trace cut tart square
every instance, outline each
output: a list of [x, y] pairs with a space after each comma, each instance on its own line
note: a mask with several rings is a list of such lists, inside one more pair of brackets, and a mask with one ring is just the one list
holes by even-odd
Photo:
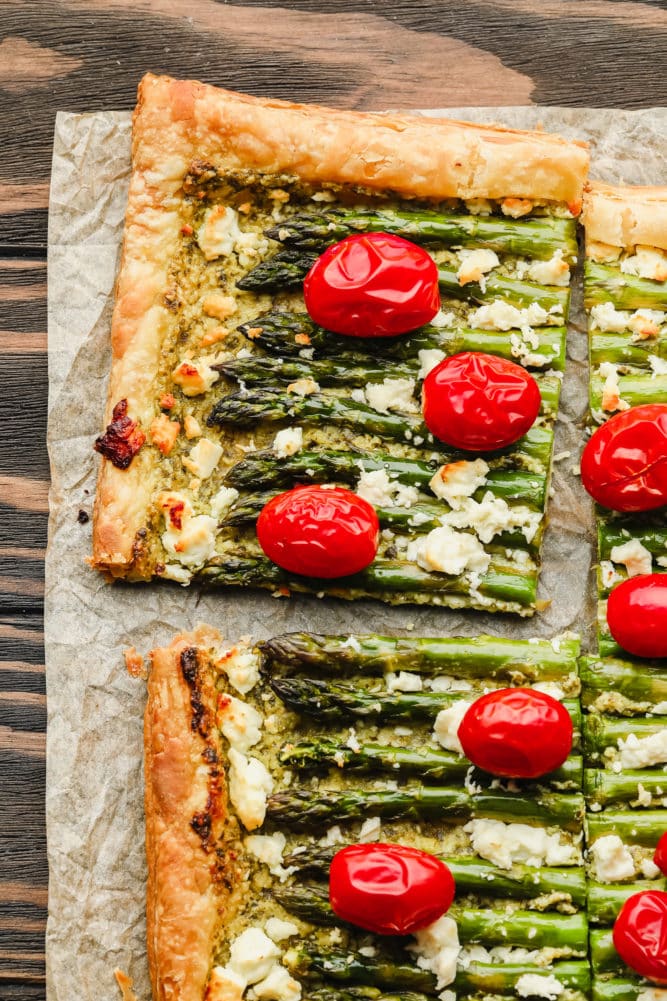
[[[133, 133], [133, 164], [124, 245], [112, 325], [113, 360], [96, 503], [92, 564], [113, 578], [301, 591], [533, 614], [555, 422], [564, 364], [570, 269], [577, 255], [575, 228], [588, 161], [586, 147], [551, 135], [402, 115], [358, 114], [247, 97], [199, 84], [148, 75], [141, 83]], [[442, 307], [429, 324], [397, 338], [345, 337], [317, 326], [303, 307], [302, 280], [318, 254], [343, 237], [367, 232], [388, 232], [424, 247], [436, 262]], [[536, 374], [542, 403], [536, 422], [514, 445], [486, 453], [455, 450], [434, 438], [422, 420], [419, 398], [422, 379], [443, 358], [470, 349], [513, 360]], [[376, 507], [382, 532], [376, 558], [364, 571], [338, 579], [314, 579], [286, 571], [265, 557], [254, 533], [257, 514], [276, 493], [304, 483], [347, 486]]]

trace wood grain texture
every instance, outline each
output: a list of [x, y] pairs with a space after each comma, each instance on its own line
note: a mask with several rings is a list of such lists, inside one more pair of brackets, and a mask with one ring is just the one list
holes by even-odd
[[47, 387], [46, 342], [46, 245], [48, 188], [55, 111], [132, 108], [138, 79], [148, 70], [198, 78], [240, 91], [352, 108], [531, 103], [634, 108], [663, 104], [667, 43], [667, 10], [662, 0], [466, 0], [293, 0], [280, 6], [254, 2], [242, 4], [196, 0], [2, 0], [0, 19], [0, 423], [0, 771], [0, 1001], [43, 1001], [47, 869], [43, 812], [45, 701], [41, 612], [48, 495], [48, 459], [45, 443]]

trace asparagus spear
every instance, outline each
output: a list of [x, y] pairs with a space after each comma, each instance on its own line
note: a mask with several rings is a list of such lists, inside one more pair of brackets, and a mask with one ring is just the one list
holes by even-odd
[[616, 978], [612, 979], [600, 979], [594, 978], [592, 985], [592, 1001], [637, 1001], [639, 994], [645, 992], [647, 988], [646, 983], [637, 979], [633, 980]]
[[591, 929], [589, 937], [590, 943], [590, 958], [594, 975], [612, 973], [628, 974], [629, 969], [619, 956], [613, 944], [612, 931], [605, 929]]
[[623, 904], [628, 897], [635, 893], [646, 890], [648, 885], [653, 889], [665, 890], [665, 879], [653, 881], [649, 884], [642, 882], [619, 884], [597, 883], [593, 882], [589, 883], [588, 890], [587, 913], [589, 922], [596, 925], [611, 926], [613, 925]]
[[612, 548], [622, 545], [632, 539], [638, 539], [645, 548], [655, 556], [664, 556], [667, 552], [667, 526], [664, 522], [664, 515], [652, 515], [648, 513], [637, 517], [610, 521], [599, 519], [598, 524], [598, 546], [600, 559], [609, 560]]
[[367, 987], [354, 987], [347, 990], [341, 990], [337, 988], [325, 987], [315, 990], [310, 990], [303, 1001], [432, 1001], [427, 995], [410, 991], [403, 991], [399, 994], [389, 993], [377, 988]]
[[[586, 878], [583, 868], [573, 867], [566, 868], [538, 867], [516, 864], [509, 870], [502, 870], [493, 864], [473, 856], [454, 858], [442, 855], [455, 880], [459, 896], [469, 894], [482, 898], [505, 898], [521, 900], [528, 909], [531, 901], [539, 901], [539, 909], [546, 908], [545, 897], [553, 898], [549, 906], [556, 908], [564, 903], [580, 907], [586, 903]], [[307, 874], [314, 879], [326, 880], [333, 856], [343, 845], [339, 844], [334, 846], [302, 846], [284, 859], [284, 866], [298, 869], [300, 879]]]
[[261, 262], [249, 271], [236, 282], [237, 288], [243, 291], [251, 291], [259, 294], [282, 290], [301, 286], [302, 282], [318, 255], [312, 251], [297, 248], [283, 250]]
[[[661, 770], [625, 770], [618, 774], [612, 771], [586, 768], [584, 774], [584, 792], [589, 803], [596, 803], [603, 807], [612, 804], [634, 804], [639, 798], [638, 787], [641, 783], [642, 788], [660, 801], [667, 796], [667, 774]], [[667, 813], [665, 819], [667, 827]]]
[[560, 637], [557, 642], [542, 640], [531, 642], [486, 636], [441, 638], [419, 637], [396, 637], [373, 634], [357, 634], [352, 637], [295, 632], [278, 635], [257, 645], [269, 663], [273, 662], [298, 671], [306, 666], [321, 672], [357, 670], [367, 675], [383, 674], [388, 671], [415, 670], [427, 676], [455, 674], [462, 679], [489, 679], [500, 683], [521, 684], [539, 681], [567, 682], [576, 672], [580, 641], [575, 637]]
[[613, 266], [596, 263], [588, 259], [584, 266], [584, 301], [586, 309], [590, 309], [595, 305], [610, 301], [617, 310], [644, 308], [667, 310], [667, 283], [650, 280], [623, 273]]
[[[280, 752], [279, 759], [282, 764], [302, 769], [342, 768], [346, 770], [366, 772], [385, 772], [396, 777], [403, 775], [415, 775], [427, 782], [431, 780], [464, 781], [471, 764], [466, 758], [453, 752], [430, 748], [426, 746], [413, 749], [408, 747], [394, 747], [384, 744], [362, 743], [356, 751], [341, 743], [323, 738], [314, 740], [286, 744]], [[560, 790], [581, 788], [582, 758], [570, 756], [559, 769], [541, 778], [539, 785], [552, 785]], [[492, 777], [475, 769], [471, 776], [471, 783], [491, 782]]]
[[[339, 357], [345, 353], [368, 355], [375, 358], [399, 361], [413, 361], [421, 349], [440, 349], [448, 356], [463, 351], [476, 350], [516, 360], [512, 352], [512, 346], [508, 332], [426, 325], [409, 334], [388, 338], [352, 338], [336, 334], [317, 325], [307, 313], [293, 313], [281, 311], [270, 311], [240, 325], [237, 329], [248, 339], [277, 357], [297, 357], [305, 349], [312, 348], [317, 357]], [[544, 359], [544, 364], [536, 367], [547, 367], [562, 371], [565, 365], [566, 328], [559, 326], [538, 328], [539, 343], [530, 353]]]
[[306, 943], [300, 947], [288, 950], [283, 957], [283, 962], [294, 976], [307, 979], [320, 978], [337, 983], [365, 985], [399, 991], [402, 997], [405, 990], [431, 993], [435, 991], [436, 978], [431, 972], [421, 969], [411, 962], [406, 953], [389, 956], [383, 954], [371, 957], [347, 950], [319, 949]]
[[[651, 705], [667, 701], [667, 670], [664, 666], [640, 664], [622, 660], [590, 656], [580, 659], [580, 674], [583, 688], [582, 695], [583, 705], [590, 705], [601, 694], [607, 692], [615, 692], [634, 702], [645, 705], [645, 711], [650, 711]], [[630, 729], [632, 725], [626, 722], [626, 729]]]
[[[627, 375], [621, 374], [618, 381], [621, 398], [630, 406], [636, 406], [656, 402], [663, 402], [667, 397], [667, 376], [656, 376], [645, 373], [637, 373]], [[590, 391], [589, 395], [591, 410], [602, 410], [602, 398], [605, 379], [596, 373], [592, 373], [590, 380]]]
[[590, 990], [590, 972], [588, 961], [576, 961], [557, 962], [551, 969], [528, 964], [508, 963], [494, 963], [490, 964], [472, 963], [466, 968], [458, 971], [453, 985], [454, 991], [467, 991], [471, 993], [480, 993], [486, 997], [491, 991], [500, 994], [515, 994], [518, 981], [524, 974], [536, 974], [553, 975], [567, 989], [587, 996]]
[[[493, 606], [522, 614], [532, 614], [536, 596], [536, 570], [530, 565], [493, 560], [474, 590], [468, 578], [424, 571], [417, 564], [399, 560], [377, 559], [363, 571], [353, 576], [325, 580], [293, 576], [265, 558], [254, 556], [215, 556], [196, 573], [199, 583], [215, 586], [263, 587], [271, 588], [286, 587], [296, 592], [325, 593], [348, 600], [369, 596], [399, 604], [407, 602], [461, 606], [490, 608], [485, 599], [490, 599]], [[483, 597], [481, 601], [476, 598], [477, 593]], [[461, 596], [467, 596], [462, 603]]]
[[577, 252], [576, 231], [572, 220], [545, 217], [515, 220], [497, 216], [474, 216], [468, 214], [421, 209], [356, 207], [352, 208], [335, 208], [314, 212], [299, 213], [269, 230], [266, 235], [287, 245], [305, 248], [320, 248], [358, 232], [382, 232], [394, 234], [419, 244], [437, 243], [450, 247], [488, 248], [498, 252], [536, 259], [548, 259], [559, 249], [568, 260], [575, 260]]
[[275, 793], [268, 799], [268, 815], [278, 823], [284, 823], [298, 830], [331, 825], [342, 822], [357, 821], [366, 816], [378, 816], [389, 819], [433, 820], [447, 822], [476, 817], [516, 821], [522, 818], [538, 823], [561, 826], [569, 830], [580, 830], [583, 816], [583, 797], [575, 794], [560, 794], [541, 791], [533, 798], [501, 793], [481, 793], [470, 795], [461, 789], [417, 785], [394, 789], [369, 790], [365, 788], [337, 790], [291, 790]]
[[590, 356], [590, 366], [598, 366], [604, 362], [611, 362], [618, 365], [629, 365], [651, 372], [649, 357], [656, 356], [665, 359], [667, 355], [667, 340], [664, 336], [636, 342], [630, 340], [627, 333], [600, 332], [596, 330], [589, 333]]
[[665, 727], [665, 721], [659, 717], [649, 718], [634, 718], [630, 724], [626, 719], [611, 718], [593, 713], [585, 716], [583, 720], [583, 731], [584, 753], [595, 761], [609, 747], [618, 748], [618, 740], [627, 738], [629, 733], [635, 733], [639, 738], [662, 732]]
[[659, 839], [665, 830], [666, 814], [664, 810], [634, 810], [622, 811], [606, 810], [601, 813], [590, 813], [587, 818], [588, 841], [591, 845], [597, 838], [612, 832], [617, 835], [627, 844], [632, 844], [650, 848], [655, 848]]

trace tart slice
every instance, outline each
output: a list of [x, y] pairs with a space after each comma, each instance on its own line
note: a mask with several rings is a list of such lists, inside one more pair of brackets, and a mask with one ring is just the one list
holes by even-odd
[[[251, 647], [244, 643], [224, 652], [214, 631], [200, 628], [153, 652], [145, 721], [148, 947], [154, 998], [175, 1001], [300, 1001], [348, 1001], [359, 998], [422, 1001], [452, 990], [468, 998], [552, 996], [574, 1001], [588, 995], [586, 888], [582, 857], [583, 796], [576, 639], [522, 642], [483, 637], [473, 640], [288, 634]], [[456, 898], [447, 913], [409, 935], [375, 934], [353, 908], [342, 921], [329, 896], [329, 866], [342, 847], [380, 843], [408, 846], [443, 860], [456, 883]], [[571, 752], [556, 770], [532, 781], [500, 779], [475, 767], [463, 754], [457, 734], [464, 712], [483, 694], [510, 686], [548, 694], [570, 713], [575, 733]]]
[[[133, 166], [123, 255], [112, 327], [114, 357], [105, 430], [96, 445], [102, 457], [94, 529], [93, 565], [111, 577], [329, 593], [341, 597], [477, 607], [530, 615], [534, 610], [555, 420], [564, 365], [570, 270], [577, 253], [575, 225], [589, 158], [585, 146], [548, 135], [418, 117], [357, 114], [246, 97], [194, 83], [148, 76], [141, 83], [133, 136]], [[407, 242], [430, 261], [441, 306], [428, 323], [393, 336], [377, 336], [378, 328], [363, 322], [352, 337], [326, 329], [304, 307], [303, 280], [318, 257], [343, 240], [379, 237]], [[271, 562], [258, 544], [254, 521], [275, 494], [301, 484], [331, 484], [358, 493], [377, 509], [381, 532], [375, 559], [358, 573], [316, 579]], [[539, 388], [534, 424], [512, 444], [462, 450], [433, 435], [422, 418], [420, 399], [424, 377], [447, 357], [467, 350], [501, 357], [533, 372]]]

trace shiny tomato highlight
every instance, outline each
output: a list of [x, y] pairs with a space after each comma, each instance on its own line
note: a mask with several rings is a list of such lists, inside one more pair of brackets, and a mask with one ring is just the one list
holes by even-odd
[[667, 892], [655, 890], [649, 890], [633, 894], [625, 901], [616, 920], [613, 930], [613, 943], [620, 957], [625, 963], [642, 976], [658, 984], [667, 985]]
[[528, 431], [537, 417], [541, 402], [539, 388], [534, 378], [522, 367], [508, 360], [479, 352], [463, 352], [447, 358], [429, 372], [424, 381], [422, 393], [422, 407], [425, 423], [436, 438], [456, 448], [477, 451], [492, 451], [512, 444]]
[[532, 779], [547, 774], [563, 764], [571, 750], [573, 737], [573, 725], [569, 714], [563, 705], [550, 695], [533, 689], [509, 688], [489, 692], [473, 702], [464, 715], [458, 731], [458, 736], [465, 755], [478, 767], [492, 774], [508, 778]]
[[406, 935], [430, 925], [448, 910], [454, 898], [455, 883], [449, 868], [436, 857], [418, 849], [394, 844], [354, 844], [337, 852], [332, 861], [330, 869], [330, 903], [335, 914], [342, 919], [366, 930], [383, 935]]
[[318, 486], [300, 486], [276, 496], [264, 506], [257, 520], [257, 536], [263, 550], [272, 561], [287, 571], [305, 576], [323, 578], [336, 578], [356, 573], [368, 566], [374, 559], [377, 551], [379, 535], [379, 522], [374, 508], [367, 501], [345, 488]]
[[429, 322], [440, 309], [440, 300], [437, 265], [424, 249], [400, 237], [382, 233], [366, 233], [348, 237], [327, 249], [313, 264], [304, 281], [304, 298], [307, 311], [316, 323], [336, 333], [356, 337], [387, 337], [402, 334]]
[[667, 830], [659, 840], [654, 853], [653, 859], [654, 863], [664, 875], [667, 875]]
[[667, 657], [667, 574], [655, 573], [640, 575], [626, 579], [611, 591], [607, 604], [607, 622], [613, 638], [627, 652], [639, 657], [654, 658]]
[[667, 404], [657, 403], [634, 407], [612, 417], [593, 434], [582, 453], [581, 466], [582, 483], [594, 500], [603, 506], [618, 511], [647, 511], [667, 504]]

